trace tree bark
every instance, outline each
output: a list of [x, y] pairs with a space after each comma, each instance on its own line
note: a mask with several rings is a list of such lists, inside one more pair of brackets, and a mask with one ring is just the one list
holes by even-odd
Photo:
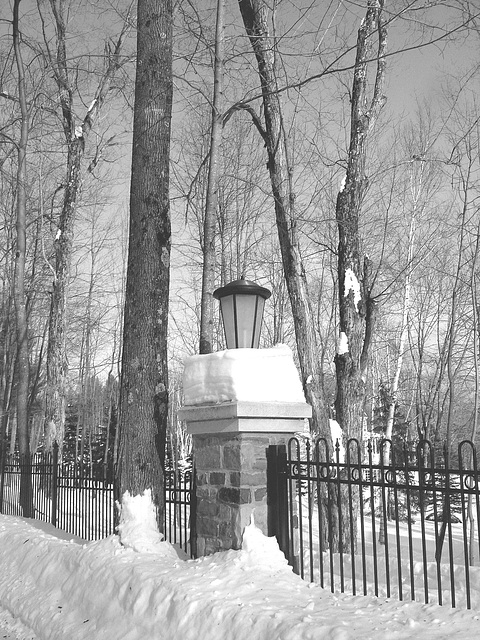
[[[358, 31], [356, 59], [352, 91], [351, 130], [347, 169], [344, 187], [339, 192], [336, 205], [336, 216], [339, 236], [338, 259], [340, 345], [335, 358], [337, 385], [336, 406], [336, 417], [346, 438], [356, 437], [361, 440], [366, 377], [375, 313], [375, 302], [371, 295], [371, 262], [362, 252], [359, 227], [360, 212], [367, 185], [365, 170], [367, 138], [385, 101], [383, 90], [386, 62], [385, 58], [387, 35], [386, 23], [382, 20], [383, 1], [369, 0], [366, 14]], [[377, 56], [377, 66], [372, 98], [368, 101], [368, 61]], [[378, 33], [378, 47], [376, 55], [372, 53], [373, 35]]]
[[124, 332], [120, 397], [119, 442], [117, 477], [117, 490], [121, 496], [127, 491], [135, 496], [150, 488], [156, 509], [159, 528], [163, 528], [163, 471], [168, 409], [167, 333], [171, 234], [169, 206], [169, 163], [172, 96], [172, 1], [166, 0], [160, 4], [155, 0], [138, 0], [137, 64], [133, 133], [133, 148], [130, 205], [130, 229], [124, 321]]
[[263, 137], [268, 152], [268, 167], [274, 200], [277, 229], [281, 249], [283, 269], [292, 310], [302, 382], [307, 402], [313, 407], [312, 431], [326, 437], [331, 441], [327, 410], [325, 405], [323, 383], [323, 374], [320, 364], [320, 347], [316, 333], [313, 313], [308, 292], [306, 277], [299, 244], [295, 211], [295, 194], [292, 189], [291, 176], [283, 129], [281, 104], [277, 91], [277, 78], [275, 68], [275, 51], [269, 31], [267, 16], [269, 9], [264, 0], [239, 0], [240, 9], [247, 34], [256, 57], [262, 90], [265, 125], [264, 131], [255, 121]]

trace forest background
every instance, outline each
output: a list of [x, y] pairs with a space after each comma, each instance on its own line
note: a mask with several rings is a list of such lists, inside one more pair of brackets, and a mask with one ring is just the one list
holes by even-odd
[[[64, 422], [60, 429], [63, 454], [80, 459], [105, 459], [116, 447], [125, 286], [135, 64], [135, 7], [126, 1], [23, 0], [0, 7], [0, 370], [1, 436], [13, 452], [18, 443], [17, 414], [22, 362], [15, 308], [18, 185], [25, 185], [26, 221], [25, 305], [27, 333], [28, 385], [25, 389], [30, 452], [51, 446], [54, 402], [47, 362], [62, 330], [68, 358], [61, 369]], [[478, 2], [419, 2], [414, 0], [382, 5], [384, 24], [389, 24], [384, 93], [374, 128], [369, 134], [358, 234], [359, 248], [371, 266], [367, 291], [375, 307], [375, 323], [362, 376], [361, 432], [375, 432], [414, 441], [421, 437], [452, 443], [477, 436], [479, 390], [478, 254], [480, 238], [479, 109]], [[311, 307], [319, 385], [326, 416], [338, 418], [336, 364], [346, 345], [339, 328], [339, 301], [342, 297], [338, 268], [338, 195], [343, 192], [350, 152], [350, 128], [357, 35], [367, 5], [351, 1], [309, 2], [284, 0], [265, 4], [272, 45], [292, 205], [290, 223], [295, 236]], [[237, 3], [226, 1], [225, 12], [219, 183], [214, 218], [214, 279], [216, 287], [244, 276], [273, 290], [266, 311], [262, 346], [289, 343], [297, 357], [296, 327], [283, 270], [265, 142], [257, 127], [265, 109], [255, 61]], [[168, 351], [169, 441], [180, 458], [189, 455], [189, 442], [175, 416], [182, 397], [181, 378], [185, 355], [199, 352], [206, 205], [214, 80], [217, 3], [180, 0], [173, 5], [174, 87], [170, 168], [172, 239]], [[17, 6], [26, 95], [19, 90], [19, 70], [12, 41], [12, 17]], [[28, 118], [27, 177], [19, 181], [19, 147]], [[223, 349], [222, 330], [215, 310], [212, 350]], [[52, 296], [63, 296], [65, 312], [60, 321], [52, 317]], [[58, 255], [69, 252], [69, 261], [58, 271]], [[312, 384], [301, 366], [303, 386]], [[375, 52], [368, 63], [374, 67], [378, 60]]]

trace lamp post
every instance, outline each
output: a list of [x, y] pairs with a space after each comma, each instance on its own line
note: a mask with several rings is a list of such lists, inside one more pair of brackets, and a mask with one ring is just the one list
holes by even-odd
[[[186, 405], [179, 409], [178, 416], [186, 422], [188, 433], [192, 435], [196, 492], [196, 509], [191, 510], [193, 529], [192, 538], [196, 556], [207, 555], [217, 551], [241, 548], [244, 531], [255, 513], [255, 524], [266, 535], [275, 535], [280, 531], [276, 518], [280, 497], [274, 491], [269, 477], [271, 465], [269, 445], [286, 446], [295, 433], [303, 430], [306, 418], [311, 418], [311, 407], [305, 403], [301, 383], [288, 347], [258, 350], [260, 331], [265, 301], [272, 295], [269, 290], [243, 278], [214, 291], [213, 295], [220, 303], [228, 352], [189, 356], [185, 365], [184, 384]], [[298, 548], [295, 529], [291, 534], [294, 548]], [[247, 366], [232, 366], [236, 359]], [[273, 376], [279, 381], [273, 385], [269, 381]], [[243, 353], [232, 351], [241, 348]]]
[[215, 290], [212, 295], [219, 300], [226, 339], [227, 349], [242, 348], [258, 348], [265, 301], [272, 294], [269, 290], [243, 278]]

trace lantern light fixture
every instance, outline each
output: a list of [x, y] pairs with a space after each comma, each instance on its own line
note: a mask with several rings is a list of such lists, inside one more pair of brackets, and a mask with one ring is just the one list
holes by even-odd
[[225, 335], [227, 349], [242, 348], [259, 348], [260, 333], [265, 302], [271, 295], [271, 291], [251, 281], [242, 278], [215, 290], [212, 295], [219, 300]]

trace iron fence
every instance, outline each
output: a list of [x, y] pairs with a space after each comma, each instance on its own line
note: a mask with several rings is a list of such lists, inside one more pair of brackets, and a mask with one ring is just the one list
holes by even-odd
[[[29, 505], [29, 511], [33, 518], [49, 523], [70, 534], [86, 540], [98, 540], [114, 533], [116, 524], [115, 501], [112, 464], [78, 464], [59, 460], [57, 446], [50, 454], [39, 453], [22, 460], [17, 454], [0, 454], [0, 514], [23, 516], [25, 503]], [[164, 493], [165, 501], [164, 524], [165, 539], [180, 546], [187, 554], [194, 555], [190, 545], [190, 516], [192, 504], [191, 499], [193, 484], [191, 471], [172, 468], [165, 472]]]
[[195, 535], [195, 516], [196, 494], [193, 470], [173, 468], [166, 471], [164, 478], [165, 500], [164, 527], [165, 538], [170, 542], [179, 545], [191, 558], [197, 554], [194, 547]]
[[377, 456], [370, 444], [364, 449], [356, 439], [349, 440], [345, 448], [339, 444], [331, 452], [325, 439], [319, 438], [313, 444], [293, 438], [287, 446], [269, 447], [269, 473], [270, 533], [276, 535], [280, 546], [295, 571], [303, 577], [333, 591], [381, 596], [466, 607], [480, 607], [480, 491], [476, 449], [470, 441], [461, 442], [452, 457], [445, 448], [439, 453], [429, 441], [421, 441], [412, 452], [405, 447], [395, 449], [390, 441], [383, 440]]

